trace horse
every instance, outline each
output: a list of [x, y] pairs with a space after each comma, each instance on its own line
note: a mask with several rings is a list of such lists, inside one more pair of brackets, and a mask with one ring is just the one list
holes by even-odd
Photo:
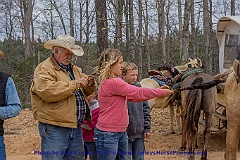
[[[169, 107], [170, 119], [170, 129], [169, 133], [175, 133], [174, 128], [173, 130], [174, 108], [174, 101], [172, 100], [173, 96], [174, 95], [167, 97], [158, 97], [148, 100], [151, 111], [154, 107], [155, 108], [162, 110], [167, 107]], [[159, 88], [160, 86], [156, 81], [150, 78], [144, 78], [140, 83], [142, 87], [151, 88]], [[177, 132], [179, 133], [181, 132], [180, 119], [181, 114], [179, 113], [181, 112], [180, 108], [177, 108], [176, 111], [176, 118]]]
[[[175, 133], [173, 126], [173, 123], [175, 114], [176, 112], [176, 121], [177, 133], [180, 134], [181, 132], [181, 111], [182, 113], [181, 104], [181, 100], [177, 100], [173, 99], [174, 97], [174, 95], [173, 95], [169, 97], [159, 97], [151, 99], [148, 101], [151, 109], [156, 108], [162, 110], [167, 107], [169, 108], [170, 118], [170, 125], [169, 132], [170, 134]], [[202, 67], [202, 63], [200, 59], [199, 58], [193, 59], [189, 58], [189, 62], [184, 65], [175, 66], [174, 68], [176, 68], [179, 72], [183, 72], [187, 70], [189, 68], [187, 67], [197, 68]], [[159, 88], [160, 86], [161, 85], [151, 78], [144, 78], [140, 83], [142, 87], [151, 88]], [[172, 78], [172, 80], [177, 78], [178, 75], [174, 76], [176, 77], [171, 77], [168, 69], [163, 69], [162, 71], [152, 70], [149, 71], [149, 75], [157, 74]], [[175, 105], [176, 107], [176, 109], [174, 113], [174, 111]], [[178, 80], [174, 80], [175, 82]]]
[[225, 84], [224, 91], [227, 101], [226, 111], [227, 125], [226, 145], [225, 158], [227, 160], [236, 160], [237, 158], [238, 145], [240, 136], [240, 94], [239, 96], [240, 90], [240, 67], [239, 60], [235, 59], [233, 63], [233, 71], [228, 77]]
[[187, 90], [183, 89], [181, 92], [181, 99], [183, 111], [182, 116], [182, 145], [179, 150], [184, 150], [188, 148], [190, 156], [189, 159], [194, 159], [194, 151], [198, 144], [197, 143], [198, 123], [201, 112], [203, 109], [205, 120], [205, 128], [203, 133], [204, 139], [204, 144], [201, 159], [207, 159], [207, 150], [208, 140], [210, 136], [210, 130], [212, 123], [212, 117], [216, 107], [217, 103], [217, 91], [216, 86], [211, 85], [211, 87], [206, 88], [202, 87], [202, 89], [195, 89], [191, 86], [201, 86], [205, 84], [210, 84], [208, 83], [214, 81], [212, 76], [202, 71], [198, 71], [200, 72], [193, 73], [187, 76], [181, 83], [181, 88], [189, 88], [190, 83], [192, 90]]

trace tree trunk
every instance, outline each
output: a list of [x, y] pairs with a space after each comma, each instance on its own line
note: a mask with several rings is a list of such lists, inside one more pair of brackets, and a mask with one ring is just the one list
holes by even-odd
[[115, 42], [115, 48], [120, 49], [118, 50], [122, 50], [122, 20], [123, 16], [122, 18], [123, 12], [123, 1], [121, 0], [116, 0], [116, 18], [115, 23], [116, 21], [116, 27]]
[[68, 0], [69, 8], [69, 13], [70, 19], [69, 17], [70, 29], [70, 36], [74, 37], [74, 21], [73, 16], [74, 12], [73, 5], [73, 0]]
[[[81, 45], [83, 38], [83, 7], [82, 0], [79, 0], [79, 7], [80, 5], [79, 14], [79, 19], [80, 23], [79, 26], [80, 24], [79, 28], [79, 32], [80, 40], [79, 41]], [[87, 22], [87, 17], [86, 20]]]
[[231, 0], [231, 16], [235, 16], [235, 0]]
[[211, 73], [214, 69], [218, 68], [216, 69], [220, 68], [218, 66], [218, 56], [217, 52], [215, 48], [215, 37], [214, 39], [215, 32], [213, 30], [213, 23], [212, 19], [213, 15], [212, 10], [212, 0], [209, 0], [209, 12], [210, 10], [209, 14], [210, 12], [209, 19], [209, 26], [210, 32], [209, 43], [210, 41], [209, 45], [210, 49], [209, 48], [210, 62], [209, 62], [211, 66]]
[[108, 27], [107, 18], [106, 5], [106, 1], [104, 0], [95, 0], [95, 4], [96, 18], [96, 23], [97, 37], [98, 55], [99, 56], [107, 47], [108, 49]]
[[148, 32], [148, 2], [149, 1], [145, 0], [145, 40], [144, 44], [145, 48], [145, 52], [147, 56], [147, 70], [150, 70], [151, 68], [151, 62], [149, 50], [149, 42], [148, 35], [149, 37]]
[[88, 44], [90, 40], [90, 23], [89, 8], [89, 0], [86, 0], [86, 27], [85, 32], [86, 40], [85, 44]]
[[204, 42], [205, 54], [205, 58], [207, 58], [203, 60], [206, 62], [205, 66], [206, 64], [206, 69], [207, 71], [211, 70], [211, 57], [209, 53], [209, 38], [210, 32], [209, 23], [210, 25], [209, 18], [209, 13], [208, 0], [203, 0], [203, 22], [204, 32], [203, 30], [204, 34]]
[[[126, 0], [125, 2], [124, 9], [124, 13], [126, 24], [126, 30], [125, 28], [126, 34], [125, 32], [126, 36], [126, 53], [130, 53], [130, 35], [128, 34], [130, 34], [129, 30], [130, 30], [129, 26], [130, 28], [129, 21], [129, 0]], [[131, 58], [130, 56], [130, 59], [132, 62]]]
[[25, 47], [25, 58], [28, 58], [30, 56], [31, 52], [31, 43], [30, 28], [32, 20], [32, 13], [33, 9], [32, 0], [21, 0], [20, 3], [20, 7], [21, 11], [24, 11], [20, 13], [22, 13], [23, 23], [24, 31]]
[[158, 18], [158, 32], [159, 30], [158, 37], [158, 42], [160, 47], [161, 45], [161, 48], [159, 50], [159, 56], [157, 57], [161, 58], [157, 61], [161, 63], [161, 62], [166, 63], [166, 59], [165, 42], [165, 32], [164, 34], [165, 26], [165, 11], [164, 13], [165, 0], [159, 0], [161, 1], [157, 1]]
[[190, 59], [189, 54], [189, 36], [190, 38], [189, 34], [190, 35], [189, 31], [189, 27], [190, 13], [190, 9], [191, 5], [190, 0], [186, 0], [185, 2], [184, 11], [184, 17], [183, 32], [183, 47], [184, 45], [183, 50], [182, 59], [183, 63], [186, 63], [188, 60], [189, 57]]
[[196, 35], [195, 31], [196, 33], [195, 28], [195, 20], [194, 5], [194, 0], [191, 0], [190, 4], [191, 3], [190, 11], [191, 19], [191, 58], [197, 58], [196, 47]]
[[53, 16], [54, 18], [53, 13], [53, 7], [54, 7], [52, 3], [51, 4], [51, 10], [49, 11], [50, 13], [50, 17], [51, 17], [50, 21], [51, 23], [51, 27], [50, 25], [51, 29], [50, 27], [51, 33], [50, 32], [51, 35], [51, 39], [52, 39], [56, 38], [54, 36], [54, 23]]
[[179, 40], [179, 58], [181, 59], [182, 58], [183, 44], [183, 30], [182, 26], [183, 28], [182, 23], [182, 11], [181, 4], [181, 0], [178, 0], [178, 14], [179, 28], [179, 38], [178, 36]]
[[138, 20], [139, 18], [138, 25], [139, 25], [138, 28], [138, 45], [139, 43], [138, 50], [138, 58], [139, 62], [138, 60], [139, 64], [138, 62], [139, 73], [139, 77], [138, 77], [140, 81], [142, 78], [142, 69], [143, 65], [142, 60], [143, 62], [142, 53], [142, 13], [143, 13], [142, 9], [143, 11], [142, 6], [142, 0], [138, 0], [138, 7], [139, 11]]
[[129, 0], [129, 20], [130, 24], [129, 22], [130, 28], [130, 53], [133, 61], [135, 58], [135, 36], [134, 21], [133, 6], [133, 0]]

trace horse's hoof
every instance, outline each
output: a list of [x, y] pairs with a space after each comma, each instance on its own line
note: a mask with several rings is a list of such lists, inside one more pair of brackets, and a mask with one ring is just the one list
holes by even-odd
[[183, 146], [178, 149], [181, 151], [185, 151], [186, 149], [186, 147], [183, 147]]
[[188, 159], [189, 160], [195, 160], [195, 156], [194, 155], [190, 155]]
[[201, 157], [201, 160], [207, 160], [207, 157]]

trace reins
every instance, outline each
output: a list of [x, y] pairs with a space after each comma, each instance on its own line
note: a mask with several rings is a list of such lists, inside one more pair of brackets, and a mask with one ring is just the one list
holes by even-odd
[[177, 92], [185, 90], [192, 90], [199, 89], [206, 90], [217, 85], [217, 84], [225, 82], [224, 80], [220, 79], [215, 79], [217, 80], [213, 80], [211, 81], [206, 83], [202, 83], [194, 85], [187, 87], [185, 87], [173, 90], [175, 92]]

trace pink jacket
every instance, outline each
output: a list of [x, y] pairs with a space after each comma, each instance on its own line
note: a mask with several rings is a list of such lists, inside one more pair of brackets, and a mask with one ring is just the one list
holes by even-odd
[[84, 142], [94, 142], [93, 135], [94, 137], [94, 129], [96, 125], [98, 119], [99, 113], [99, 108], [95, 108], [92, 112], [92, 122], [86, 120], [81, 124], [85, 124], [88, 125], [91, 129], [92, 130], [88, 130], [84, 128], [82, 128], [82, 134]]
[[127, 104], [127, 100], [129, 101], [138, 102], [145, 101], [158, 96], [164, 96], [166, 95], [166, 91], [162, 89], [158, 88], [159, 89], [142, 88], [131, 85], [119, 78], [113, 78], [109, 79], [106, 79], [100, 87], [98, 93], [98, 98], [100, 110], [99, 115], [98, 121], [96, 127], [101, 130], [103, 131], [114, 132], [122, 132], [126, 131], [129, 122]]

